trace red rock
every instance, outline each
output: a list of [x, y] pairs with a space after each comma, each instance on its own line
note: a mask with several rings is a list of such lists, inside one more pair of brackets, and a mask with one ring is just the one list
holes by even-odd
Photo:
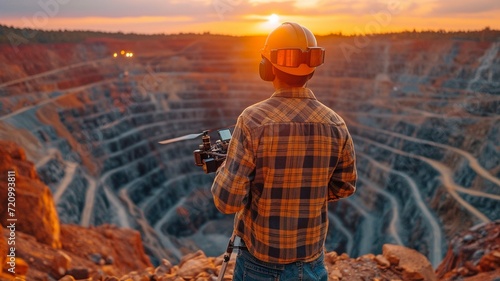
[[400, 259], [399, 257], [394, 255], [389, 254], [388, 253], [386, 257], [387, 259], [390, 263], [392, 265], [397, 265], [395, 266], [399, 265]]
[[381, 255], [377, 255], [374, 260], [383, 268], [387, 268], [391, 265], [387, 258], [385, 258], [385, 257]]
[[339, 257], [339, 259], [344, 260], [345, 260], [349, 259], [349, 255], [346, 253], [342, 253]]
[[88, 279], [90, 276], [90, 272], [88, 268], [84, 267], [74, 267], [76, 268], [72, 268], [67, 271], [66, 274], [72, 276], [76, 279], [78, 280], [83, 279]]
[[173, 266], [172, 266], [171, 262], [165, 259], [163, 259], [162, 262], [163, 263], [154, 270], [154, 274], [158, 276], [164, 275], [170, 273], [171, 270]]
[[342, 278], [342, 274], [340, 270], [336, 269], [335, 269], [329, 272], [329, 278], [335, 278], [340, 279]]
[[59, 281], [76, 281], [76, 280], [73, 276], [69, 275], [65, 275], [65, 276], [58, 280]]
[[[51, 192], [49, 188], [39, 180], [33, 164], [27, 161], [25, 156], [23, 150], [9, 142], [0, 141], [0, 154], [4, 157], [0, 163], [0, 182], [7, 183], [8, 171], [15, 171], [15, 191], [14, 189], [15, 206], [14, 211], [9, 211], [6, 204], [0, 204], [0, 221], [7, 221], [8, 218], [15, 218], [15, 229], [22, 232], [33, 235], [39, 242], [44, 243], [52, 247], [57, 248], [61, 248], [60, 237], [60, 227], [59, 220]], [[7, 202], [8, 192], [0, 192], [0, 202]]]
[[325, 262], [330, 264], [334, 264], [338, 256], [338, 254], [336, 252], [332, 251], [333, 252], [326, 253], [325, 256]]
[[479, 268], [472, 263], [473, 262], [467, 261], [466, 261], [464, 265], [471, 274], [472, 275], [477, 274], [479, 272]]
[[485, 254], [480, 260], [478, 265], [479, 271], [491, 271], [500, 268], [500, 251], [495, 250], [495, 251]]
[[[476, 275], [465, 277], [461, 280], [465, 281], [497, 281], [500, 276], [500, 268], [499, 268], [494, 271], [484, 272], [479, 273]], [[441, 281], [455, 280], [459, 280], [461, 279], [458, 279], [463, 277], [456, 278], [454, 274], [453, 277], [449, 279], [441, 279]]]
[[[7, 245], [7, 241], [5, 239], [3, 235], [0, 235], [0, 273], [2, 272], [7, 254], [7, 249], [8, 249]], [[4, 233], [3, 232], [3, 228], [1, 224], [0, 226], [0, 234]]]
[[148, 256], [145, 253], [140, 234], [138, 231], [126, 228], [119, 228], [115, 226], [107, 225], [103, 225], [89, 229], [74, 225], [61, 225], [62, 247], [65, 251], [84, 259], [91, 261], [91, 256], [97, 253], [101, 256], [113, 259], [113, 268], [118, 270], [118, 273], [124, 274], [133, 270], [141, 270], [152, 266]]
[[496, 221], [490, 223], [478, 225], [471, 228], [465, 232], [454, 237], [450, 243], [447, 253], [443, 260], [436, 270], [437, 276], [443, 280], [452, 280], [456, 276], [465, 274], [469, 276], [477, 274], [487, 271], [493, 271], [499, 268], [500, 264], [500, 253], [497, 248], [500, 243], [500, 221]]
[[436, 281], [438, 280], [434, 272], [434, 270], [427, 258], [420, 253], [415, 250], [411, 249], [401, 246], [397, 245], [385, 244], [382, 249], [384, 257], [390, 257], [390, 256], [399, 258], [399, 267], [402, 269], [403, 273], [404, 280], [417, 280]]
[[187, 280], [195, 279], [199, 275], [204, 272], [210, 271], [211, 272], [215, 272], [215, 265], [210, 259], [206, 257], [204, 253], [200, 250], [192, 254], [187, 255], [182, 258], [179, 264], [179, 269], [176, 275]]
[[0, 140], [0, 152], [2, 156], [4, 156], [9, 155], [11, 159], [21, 160], [22, 161], [26, 161], [26, 156], [24, 150], [22, 149], [16, 144], [12, 142], [4, 141]]
[[[0, 276], [0, 280], [11, 280], [15, 279], [13, 277], [21, 279], [26, 277], [26, 275], [29, 269], [29, 266], [26, 261], [19, 257], [8, 257], [5, 261], [5, 265], [2, 273], [9, 277], [7, 278], [2, 278], [2, 276]], [[1, 274], [2, 272], [2, 271], [0, 271]]]

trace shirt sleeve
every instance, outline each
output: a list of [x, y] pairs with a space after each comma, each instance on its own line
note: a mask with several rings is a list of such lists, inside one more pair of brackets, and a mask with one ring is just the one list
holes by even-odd
[[348, 135], [348, 138], [342, 152], [336, 168], [329, 182], [328, 201], [336, 201], [342, 198], [347, 197], [355, 193], [356, 189], [355, 185], [357, 178], [357, 174], [355, 154], [354, 147], [352, 139], [350, 135]]
[[233, 134], [228, 149], [226, 159], [219, 168], [216, 174], [211, 190], [215, 205], [220, 212], [227, 214], [235, 213], [244, 208], [246, 198], [247, 198], [251, 182], [253, 178], [255, 167], [255, 162], [250, 133], [243, 123], [240, 116], [234, 129]]

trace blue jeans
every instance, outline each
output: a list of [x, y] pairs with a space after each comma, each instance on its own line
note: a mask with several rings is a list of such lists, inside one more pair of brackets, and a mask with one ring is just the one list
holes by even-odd
[[315, 281], [319, 280], [324, 281], [328, 281], [328, 274], [324, 262], [324, 253], [317, 259], [311, 262], [296, 262], [288, 264], [277, 264], [264, 262], [257, 259], [250, 254], [247, 250], [239, 249], [235, 266], [233, 281], [286, 281], [305, 280]]

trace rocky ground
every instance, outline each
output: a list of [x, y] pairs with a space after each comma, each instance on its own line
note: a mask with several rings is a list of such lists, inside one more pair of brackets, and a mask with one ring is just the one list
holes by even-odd
[[[153, 267], [144, 251], [139, 232], [107, 225], [97, 227], [85, 228], [79, 226], [60, 224], [49, 188], [40, 181], [32, 163], [27, 161], [23, 150], [13, 143], [0, 141], [0, 153], [3, 157], [0, 163], [0, 182], [7, 183], [7, 171], [16, 171], [16, 223], [14, 228], [7, 224], [2, 225], [3, 236], [0, 236], [0, 267], [3, 271], [0, 276], [1, 280], [163, 280], [216, 280], [222, 264], [222, 257], [208, 257], [201, 251], [183, 257], [179, 264], [173, 265], [167, 260], [163, 260], [161, 266]], [[370, 254], [355, 258], [333, 252], [326, 253], [325, 260], [329, 274], [329, 280], [363, 281], [368, 280], [438, 280], [442, 281], [461, 280], [471, 281], [500, 280], [500, 220], [471, 228], [468, 232], [457, 236], [452, 242], [445, 258], [436, 271], [423, 255], [412, 249], [395, 245], [385, 244], [381, 255]], [[231, 280], [235, 258], [234, 254], [228, 265], [224, 280]], [[0, 221], [7, 221], [6, 203], [0, 206]], [[2, 192], [0, 196], [0, 202], [7, 202], [6, 193]], [[8, 272], [15, 265], [15, 276]], [[12, 265], [10, 256], [14, 256]]]

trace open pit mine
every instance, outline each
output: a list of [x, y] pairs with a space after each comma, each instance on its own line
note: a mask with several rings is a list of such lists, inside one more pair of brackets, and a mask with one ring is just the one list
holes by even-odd
[[[230, 127], [244, 108], [273, 94], [272, 84], [261, 81], [258, 74], [259, 52], [266, 37], [234, 37], [205, 34], [180, 34], [148, 38], [131, 39], [91, 38], [76, 43], [0, 44], [0, 139], [15, 143], [25, 150], [27, 160], [33, 163], [40, 180], [50, 188], [60, 223], [88, 227], [108, 224], [138, 230], [146, 253], [156, 266], [163, 258], [177, 264], [184, 255], [201, 250], [208, 256], [220, 256], [224, 251], [232, 231], [233, 216], [221, 215], [213, 204], [210, 191], [213, 176], [194, 165], [193, 152], [202, 143], [200, 138], [162, 145], [158, 141], [217, 128]], [[318, 44], [326, 49], [326, 63], [317, 69], [309, 85], [319, 100], [343, 116], [354, 139], [359, 177], [356, 195], [329, 205], [330, 222], [326, 248], [352, 257], [381, 252], [384, 244], [402, 245], [420, 251], [436, 268], [442, 260], [454, 235], [477, 225], [500, 220], [500, 41], [464, 38], [444, 34], [431, 36], [407, 33], [361, 37], [318, 36]]]

